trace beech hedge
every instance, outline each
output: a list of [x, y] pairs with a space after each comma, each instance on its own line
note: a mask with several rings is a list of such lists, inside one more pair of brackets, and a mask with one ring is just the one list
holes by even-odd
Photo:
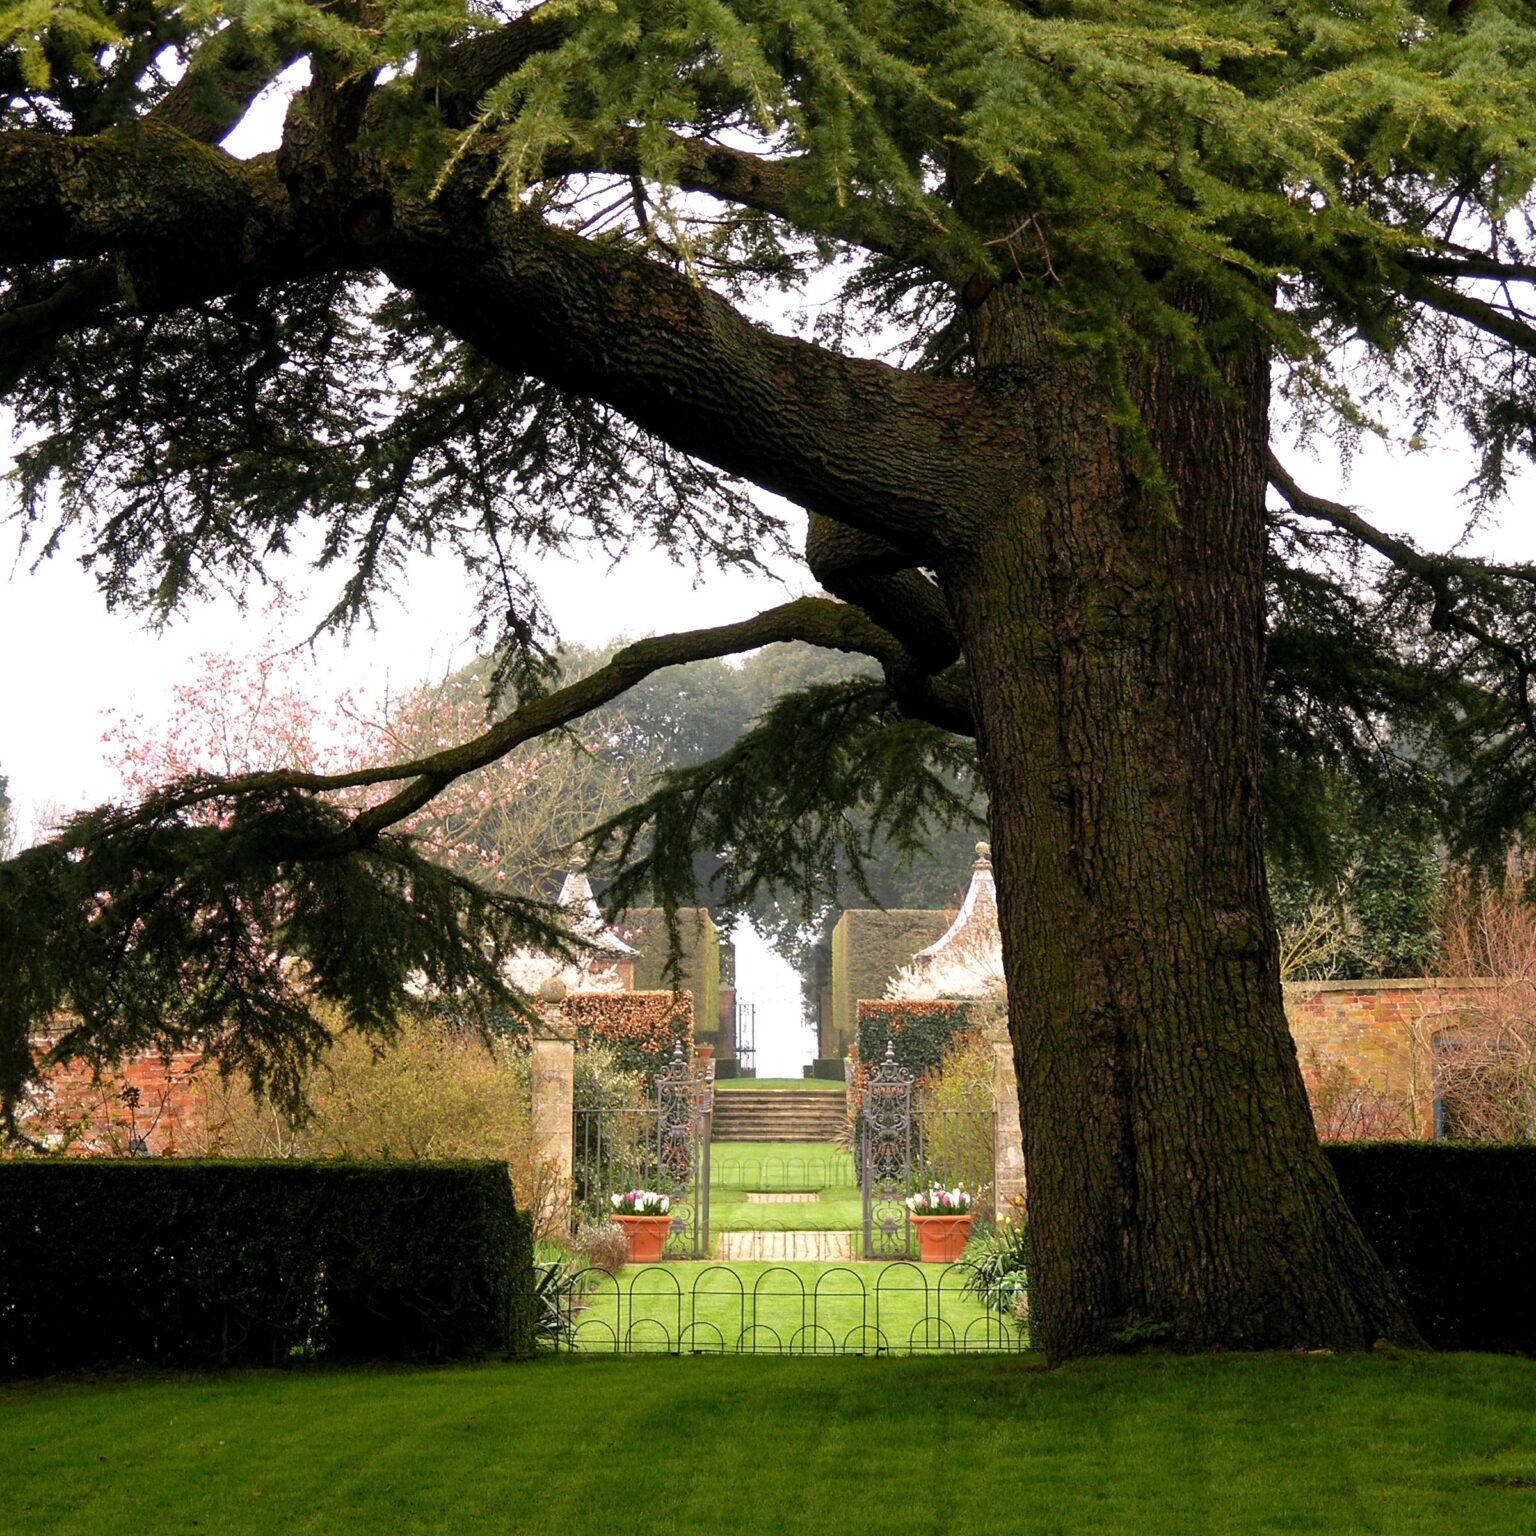
[[533, 1249], [529, 1218], [516, 1210], [504, 1163], [389, 1163], [62, 1159], [0, 1162], [0, 1372], [31, 1374], [98, 1366], [280, 1364], [296, 1358], [445, 1360], [492, 1355], [524, 1356], [532, 1352]]

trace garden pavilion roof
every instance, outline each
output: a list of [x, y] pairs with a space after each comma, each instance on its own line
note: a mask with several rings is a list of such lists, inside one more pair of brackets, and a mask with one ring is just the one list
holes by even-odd
[[1002, 946], [989, 843], [978, 841], [970, 884], [957, 916], [940, 939], [914, 955], [913, 968], [921, 975], [943, 964], [963, 961], [967, 968], [989, 964], [1001, 974]]
[[558, 898], [559, 905], [565, 912], [572, 932], [590, 948], [618, 956], [638, 956], [640, 952], [625, 942], [603, 917], [599, 909], [588, 877], [582, 869], [573, 867], [567, 873]]

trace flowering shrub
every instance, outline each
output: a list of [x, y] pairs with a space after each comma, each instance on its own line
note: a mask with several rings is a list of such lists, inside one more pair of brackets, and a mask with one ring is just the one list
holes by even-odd
[[973, 1203], [973, 1195], [961, 1187], [947, 1190], [937, 1184], [908, 1196], [905, 1202], [912, 1216], [957, 1216], [969, 1214]]
[[670, 1210], [670, 1198], [665, 1194], [655, 1191], [635, 1189], [613, 1194], [609, 1199], [616, 1216], [656, 1216], [668, 1214]]

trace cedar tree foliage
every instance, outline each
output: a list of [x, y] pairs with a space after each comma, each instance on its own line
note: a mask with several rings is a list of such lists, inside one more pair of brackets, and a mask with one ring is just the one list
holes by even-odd
[[[686, 770], [598, 837], [621, 856], [620, 895], [685, 900], [698, 842], [729, 852], [720, 899], [738, 903], [861, 825], [900, 839], [964, 808], [967, 773], [988, 795], [1025, 1135], [1039, 1333], [1057, 1359], [1155, 1332], [1191, 1346], [1362, 1345], [1415, 1332], [1316, 1148], [1282, 1011], [1260, 843], [1261, 757], [1277, 826], [1335, 771], [1392, 781], [1411, 739], [1486, 837], [1520, 821], [1536, 778], [1534, 570], [1427, 552], [1305, 488], [1269, 449], [1272, 422], [1356, 434], [1387, 418], [1466, 430], [1474, 496], [1491, 501], [1532, 441], [1536, 7], [1510, 0], [12, 0], [0, 16], [0, 386], [20, 426], [15, 515], [34, 550], [82, 529], [106, 600], [162, 615], [211, 587], [241, 587], [305, 530], [335, 581], [334, 625], [362, 618], [410, 551], [430, 546], [462, 556], [497, 654], [498, 712], [479, 737], [409, 762], [332, 775], [287, 770], [170, 784], [138, 806], [99, 808], [0, 868], [0, 1090], [13, 1102], [37, 1068], [30, 1040], [59, 1013], [74, 1021], [57, 1049], [112, 1056], [189, 1038], [281, 1093], [325, 1042], [314, 1001], [380, 1031], [406, 982], [496, 999], [508, 948], [551, 940], [549, 912], [482, 889], [425, 859], [401, 825], [452, 780], [604, 703], [660, 668], [792, 639], [873, 658], [880, 675], [786, 699], [722, 760]], [[552, 677], [548, 625], [522, 571], [530, 549], [659, 544], [687, 561], [750, 564], [784, 532], [745, 492], [750, 482], [807, 509], [806, 564], [824, 591], [718, 628], [639, 641], [575, 684]], [[239, 160], [220, 141], [279, 76], [290, 92], [279, 148]], [[764, 300], [819, 274], [838, 294], [804, 335], [763, 323]]]

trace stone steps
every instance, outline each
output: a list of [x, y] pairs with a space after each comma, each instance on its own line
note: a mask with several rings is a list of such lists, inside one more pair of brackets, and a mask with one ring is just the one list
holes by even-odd
[[713, 1141], [833, 1141], [845, 1120], [844, 1095], [836, 1091], [744, 1091], [716, 1092], [713, 1101]]

